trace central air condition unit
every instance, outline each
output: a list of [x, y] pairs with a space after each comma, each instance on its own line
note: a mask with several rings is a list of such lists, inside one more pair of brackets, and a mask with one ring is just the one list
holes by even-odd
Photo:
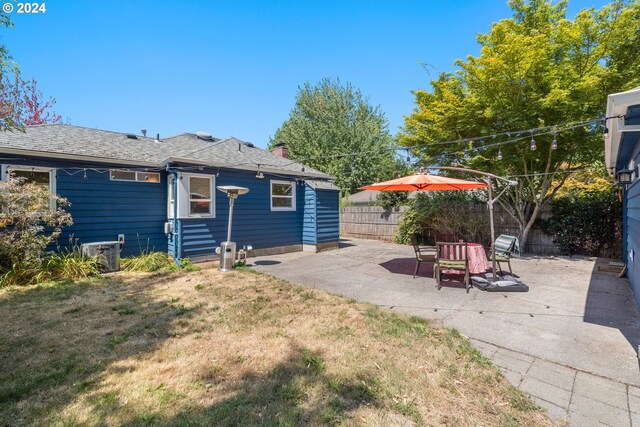
[[100, 242], [86, 243], [81, 245], [81, 251], [83, 256], [90, 257], [97, 257], [101, 273], [102, 272], [109, 272], [118, 271], [120, 268], [120, 243], [117, 241], [107, 241], [105, 242]]

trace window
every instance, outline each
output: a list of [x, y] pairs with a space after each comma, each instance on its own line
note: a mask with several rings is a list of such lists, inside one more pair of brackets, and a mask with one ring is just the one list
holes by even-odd
[[168, 218], [174, 218], [175, 194], [175, 178], [173, 175], [169, 175], [168, 180], [168, 207], [167, 205], [168, 213]]
[[174, 218], [174, 212], [177, 212], [177, 218], [215, 218], [216, 214], [215, 207], [215, 176], [211, 175], [196, 173], [185, 173], [181, 172], [176, 175], [170, 174], [167, 180], [167, 218]]
[[111, 170], [110, 177], [111, 180], [120, 181], [135, 181], [156, 183], [160, 183], [160, 174], [156, 173], [140, 171], [118, 170]]
[[271, 211], [286, 211], [290, 210], [292, 211], [296, 209], [295, 197], [296, 191], [295, 192], [296, 187], [295, 182], [285, 181], [271, 181]]
[[197, 217], [204, 216], [211, 216], [214, 214], [213, 205], [213, 200], [212, 196], [213, 192], [213, 181], [210, 176], [192, 175], [187, 175], [188, 181], [189, 207], [189, 216], [193, 216]]
[[[56, 194], [56, 190], [55, 169], [51, 168], [20, 166], [9, 165], [7, 166], [3, 166], [2, 177], [4, 180], [13, 179], [20, 179], [27, 183], [34, 183], [37, 185], [47, 188], [51, 194]], [[51, 199], [51, 208], [55, 210], [56, 206], [55, 200]]]

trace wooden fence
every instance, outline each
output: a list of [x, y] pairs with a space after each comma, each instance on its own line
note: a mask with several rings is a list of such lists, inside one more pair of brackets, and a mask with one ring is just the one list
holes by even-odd
[[[409, 208], [403, 207], [394, 209], [377, 206], [349, 206], [340, 209], [340, 232], [342, 236], [347, 237], [393, 241], [395, 235], [403, 214]], [[560, 253], [558, 247], [553, 241], [553, 237], [546, 234], [538, 227], [534, 227], [529, 234], [525, 252], [543, 255], [556, 255]], [[495, 217], [496, 234], [518, 235], [519, 228], [516, 222], [505, 212], [496, 205], [494, 219]], [[488, 209], [486, 205], [477, 205], [475, 209], [479, 215], [488, 215]], [[545, 219], [551, 215], [550, 208], [546, 207], [541, 213], [540, 218]]]
[[399, 208], [385, 208], [378, 206], [349, 206], [340, 209], [340, 236], [349, 237], [389, 241], [393, 241], [399, 224], [403, 214], [409, 207], [404, 206]]

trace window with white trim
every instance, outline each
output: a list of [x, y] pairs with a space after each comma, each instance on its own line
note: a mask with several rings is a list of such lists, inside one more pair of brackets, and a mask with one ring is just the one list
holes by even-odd
[[211, 176], [205, 175], [186, 175], [188, 182], [188, 212], [190, 217], [214, 216], [214, 203], [213, 180]]
[[[15, 165], [3, 165], [2, 170], [2, 179], [6, 181], [10, 179], [19, 179], [25, 183], [33, 183], [48, 189], [51, 195], [56, 195], [56, 187], [55, 168], [34, 167]], [[56, 209], [56, 204], [55, 200], [51, 199], [51, 208]]]
[[295, 181], [270, 181], [271, 211], [296, 211], [296, 185]]
[[141, 182], [160, 183], [160, 174], [155, 172], [135, 171], [115, 169], [110, 171], [110, 179], [114, 181], [136, 181]]

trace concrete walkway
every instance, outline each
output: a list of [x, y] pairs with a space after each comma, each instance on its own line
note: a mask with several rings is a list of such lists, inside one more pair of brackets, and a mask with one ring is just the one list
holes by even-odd
[[476, 347], [499, 367], [512, 383], [548, 410], [549, 416], [559, 423], [567, 419], [572, 426], [640, 426], [640, 374], [636, 350], [640, 342], [640, 317], [627, 280], [618, 278], [615, 274], [597, 271], [594, 259], [524, 257], [512, 261], [513, 270], [530, 288], [529, 293], [488, 293], [473, 288], [468, 294], [463, 288], [453, 284], [437, 291], [429, 264], [423, 264], [418, 278], [412, 279], [415, 264], [412, 247], [374, 241], [353, 239], [344, 241], [340, 250], [316, 254], [301, 252], [251, 259], [254, 269], [291, 281], [411, 315], [418, 315], [459, 331], [470, 338]]

